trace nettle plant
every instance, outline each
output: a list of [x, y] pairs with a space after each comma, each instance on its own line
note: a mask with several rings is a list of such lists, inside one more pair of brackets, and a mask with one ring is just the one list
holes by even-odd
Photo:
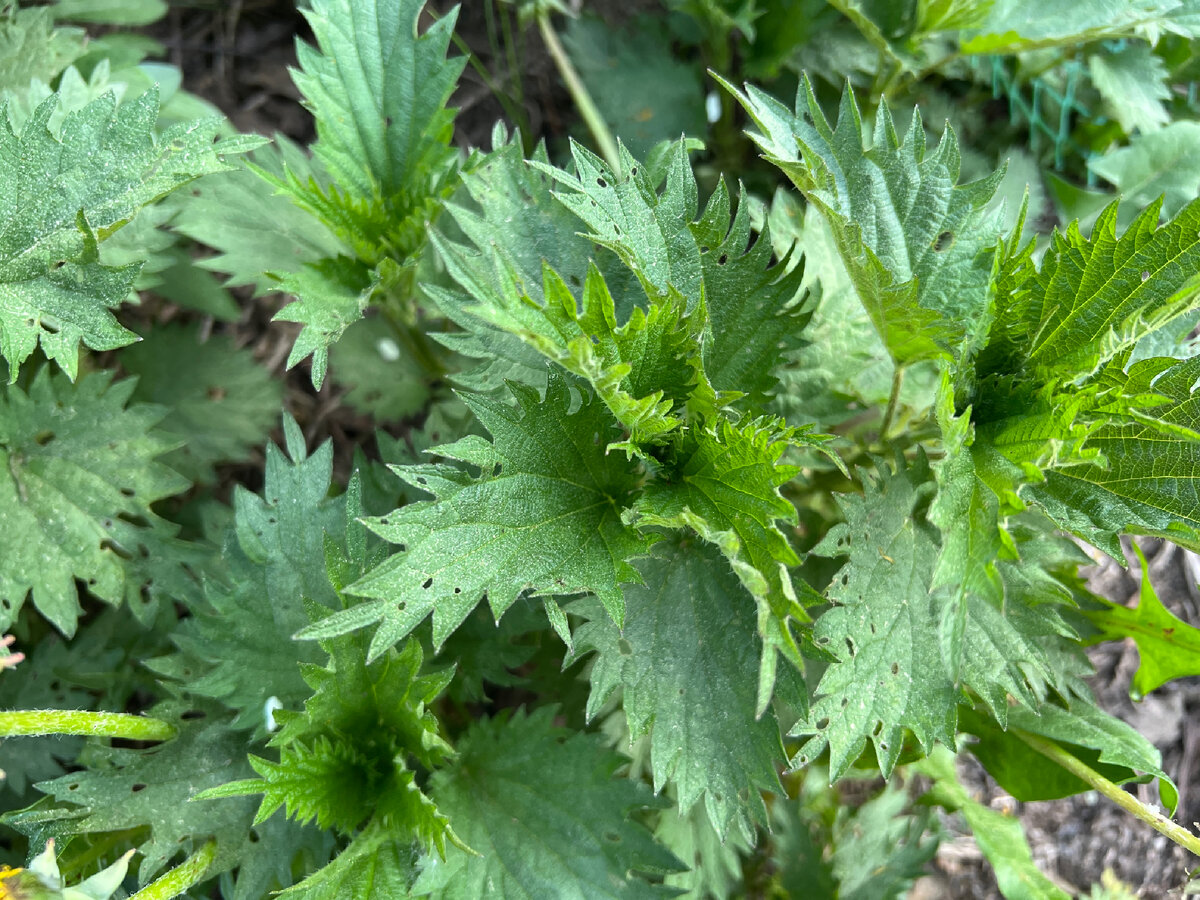
[[[882, 104], [869, 131], [849, 89], [832, 124], [804, 80], [793, 108], [751, 86], [721, 85], [750, 115], [753, 140], [796, 188], [766, 207], [721, 180], [702, 204], [687, 141], [664, 144], [641, 160], [607, 139], [608, 161], [573, 143], [562, 167], [497, 125], [490, 150], [456, 151], [449, 100], [465, 61], [448, 55], [455, 15], [418, 28], [424, 0], [315, 0], [295, 79], [317, 124], [313, 150], [225, 134], [218, 120], [165, 121], [155, 91], [118, 98], [108, 63], [64, 69], [81, 55], [47, 10], [8, 10], [5, 28], [64, 49], [47, 64], [58, 89], [11, 87], [0, 134], [0, 348], [10, 376], [0, 395], [0, 622], [28, 657], [0, 679], [2, 756], [15, 864], [0, 875], [5, 896], [99, 898], [118, 892], [134, 847], [141, 900], [192, 891], [249, 900], [283, 888], [285, 898], [727, 896], [740, 893], [879, 897], [901, 895], [937, 850], [930, 805], [962, 813], [1008, 897], [1067, 896], [1035, 867], [1017, 822], [973, 801], [956, 777], [955, 753], [970, 753], [1019, 800], [1097, 790], [1194, 852], [1200, 841], [1119, 786], [1154, 779], [1169, 815], [1177, 793], [1152, 744], [1093, 703], [1085, 645], [1134, 635], [1142, 656], [1138, 692], [1200, 670], [1196, 630], [1167, 614], [1147, 583], [1136, 611], [1091, 596], [1077, 572], [1090, 559], [1071, 536], [1120, 558], [1119, 534], [1155, 535], [1200, 550], [1200, 410], [1193, 397], [1200, 361], [1154, 352], [1200, 304], [1200, 201], [1163, 222], [1152, 204], [1119, 230], [1114, 203], [1086, 235], [1070, 224], [1038, 249], [993, 201], [1002, 173], [961, 185], [954, 132], [929, 145], [919, 113], [902, 133]], [[124, 374], [97, 372], [96, 356], [137, 339], [113, 314], [137, 287], [154, 287], [222, 320], [229, 300], [209, 273], [295, 298], [276, 318], [303, 324], [288, 365], [308, 358], [314, 387], [331, 375], [357, 407], [411, 428], [375, 441], [381, 463], [360, 454], [347, 484], [333, 484], [331, 443], [310, 453], [300, 428], [284, 414], [285, 451], [268, 445], [262, 491], [237, 488], [231, 510], [212, 497], [216, 463], [244, 458], [279, 412], [279, 391], [246, 352], [186, 328], [147, 327], [142, 343], [100, 358]], [[859, 808], [840, 807], [831, 783], [879, 774], [892, 784]], [[195, 267], [188, 240], [216, 250]]]

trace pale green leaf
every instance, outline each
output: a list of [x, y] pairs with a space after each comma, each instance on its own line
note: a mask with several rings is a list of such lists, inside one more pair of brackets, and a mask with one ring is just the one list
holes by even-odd
[[1106, 601], [1096, 610], [1085, 610], [1083, 614], [1099, 631], [1099, 635], [1088, 638], [1088, 643], [1132, 638], [1138, 649], [1140, 663], [1131, 683], [1130, 693], [1133, 698], [1139, 700], [1168, 682], [1178, 678], [1200, 674], [1200, 630], [1172, 614], [1162, 603], [1150, 580], [1148, 568], [1140, 547], [1135, 542], [1134, 547], [1141, 563], [1142, 580], [1139, 604], [1133, 609]]
[[987, 17], [973, 34], [965, 37], [961, 45], [962, 52], [999, 54], [1133, 36], [1144, 30], [1160, 29], [1169, 23], [1169, 15], [1178, 5], [1177, 0], [994, 0]]
[[284, 900], [390, 900], [406, 896], [416, 877], [419, 852], [417, 845], [384, 824], [374, 821], [362, 831], [328, 864], [277, 896]]
[[63, 374], [53, 376], [43, 367], [27, 393], [13, 386], [0, 393], [0, 531], [9, 535], [0, 563], [0, 631], [11, 625], [29, 594], [36, 609], [66, 635], [73, 635], [80, 610], [75, 580], [83, 582], [89, 592], [112, 605], [139, 596], [146, 577], [139, 548], [152, 546], [162, 553], [177, 528], [155, 514], [152, 503], [186, 489], [188, 482], [157, 460], [175, 444], [154, 428], [166, 411], [160, 407], [126, 404], [136, 384], [131, 380], [113, 383], [107, 374], [90, 374], [73, 386]]
[[8, 173], [0, 183], [0, 219], [8, 223], [0, 234], [0, 353], [9, 361], [10, 381], [40, 341], [43, 351], [74, 378], [79, 342], [96, 349], [114, 349], [136, 338], [117, 323], [110, 310], [122, 303], [137, 273], [137, 266], [111, 268], [99, 265], [96, 244], [133, 218], [139, 209], [200, 175], [228, 168], [224, 155], [253, 149], [260, 141], [245, 137], [213, 142], [220, 123], [216, 119], [194, 122], [155, 134], [159, 95], [153, 90], [120, 107], [111, 93], [64, 117], [59, 135], [47, 128], [58, 99], [52, 96], [38, 106], [18, 137], [5, 121], [0, 123], [0, 169]]
[[1172, 122], [1152, 133], [1132, 136], [1129, 145], [1088, 160], [1088, 169], [1114, 185], [1128, 203], [1140, 208], [1163, 196], [1163, 214], [1173, 217], [1200, 193], [1200, 123], [1183, 120]]
[[914, 765], [915, 770], [934, 780], [928, 798], [950, 811], [957, 811], [962, 814], [980, 849], [992, 867], [1002, 894], [1012, 900], [1069, 900], [1069, 895], [1039, 870], [1035, 864], [1020, 821], [1016, 818], [975, 801], [957, 778], [954, 755], [947, 749], [938, 746], [930, 756]]
[[1169, 114], [1163, 103], [1172, 96], [1166, 82], [1168, 72], [1164, 62], [1147, 43], [1130, 43], [1118, 50], [1093, 54], [1088, 57], [1089, 70], [1093, 84], [1103, 99], [1110, 112], [1125, 132], [1151, 132], [1168, 124]]

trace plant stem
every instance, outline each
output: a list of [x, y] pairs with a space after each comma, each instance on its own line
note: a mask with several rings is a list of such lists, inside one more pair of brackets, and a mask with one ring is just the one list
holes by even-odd
[[539, 29], [545, 44], [559, 71], [585, 123], [591, 132], [603, 156], [615, 175], [621, 176], [620, 158], [617, 143], [568, 56], [550, 22], [548, 12], [543, 10], [538, 16]]
[[1054, 743], [1039, 736], [1011, 728], [1010, 732], [1032, 748], [1085, 782], [1122, 808], [1195, 855], [1200, 857], [1200, 838], [1156, 811], [1142, 804], [1139, 800], [1074, 756], [1070, 754]]
[[892, 425], [899, 402], [899, 396], [903, 385], [904, 367], [897, 364], [894, 369], [891, 389], [887, 406], [880, 427], [879, 436], [881, 444], [886, 441], [888, 432]]
[[178, 896], [200, 881], [215, 857], [216, 845], [215, 840], [209, 840], [202, 848], [179, 865], [131, 896], [128, 900], [169, 900]]
[[76, 710], [18, 710], [14, 711], [0, 711], [0, 737], [44, 735], [79, 735], [153, 741], [163, 741], [174, 737], [177, 732], [175, 727], [165, 721], [138, 715]]

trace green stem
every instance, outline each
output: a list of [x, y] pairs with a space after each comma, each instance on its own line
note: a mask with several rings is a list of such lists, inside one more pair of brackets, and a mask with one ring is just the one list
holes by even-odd
[[1042, 754], [1086, 783], [1122, 808], [1195, 855], [1200, 857], [1200, 839], [1178, 824], [1143, 804], [1135, 797], [1057, 745], [1039, 736], [1011, 728], [1010, 732], [1036, 751]]
[[20, 710], [16, 711], [0, 711], [0, 737], [47, 735], [78, 735], [152, 741], [168, 740], [176, 735], [176, 728], [165, 721], [139, 715], [75, 710]]
[[182, 894], [201, 880], [215, 857], [216, 845], [215, 840], [210, 840], [198, 851], [179, 865], [131, 896], [128, 900], [170, 900]]
[[894, 369], [890, 395], [880, 427], [879, 436], [881, 443], [886, 442], [888, 432], [892, 425], [899, 402], [899, 396], [903, 385], [904, 367], [897, 364]]
[[617, 143], [563, 47], [549, 20], [549, 13], [543, 10], [538, 16], [539, 29], [544, 42], [560, 73], [585, 123], [592, 134], [603, 156], [618, 178], [621, 174], [620, 159]]

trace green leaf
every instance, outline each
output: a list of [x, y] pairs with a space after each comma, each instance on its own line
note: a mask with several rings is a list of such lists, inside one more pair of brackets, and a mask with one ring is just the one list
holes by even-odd
[[799, 334], [807, 319], [800, 296], [803, 267], [791, 265], [787, 251], [778, 265], [772, 265], [772, 244], [767, 227], [751, 247], [750, 204], [740, 196], [736, 214], [730, 223], [731, 198], [722, 179], [698, 219], [698, 187], [688, 159], [686, 142], [678, 141], [670, 149], [665, 187], [659, 194], [646, 167], [622, 150], [622, 175], [618, 178], [603, 161], [576, 143], [571, 146], [577, 174], [534, 163], [567, 189], [555, 196], [591, 229], [588, 238], [614, 252], [637, 277], [651, 303], [668, 299], [673, 288], [685, 301], [689, 315], [702, 307], [707, 313], [703, 355], [704, 370], [716, 391], [732, 392], [731, 400], [744, 393], [760, 401], [775, 384], [774, 371], [787, 354], [800, 346]]
[[349, 388], [344, 400], [357, 410], [372, 417], [375, 422], [398, 420], [411, 416], [422, 410], [429, 398], [429, 387], [425, 373], [414, 359], [402, 350], [396, 339], [396, 330], [381, 316], [353, 323], [331, 349], [332, 375], [336, 383]]
[[1115, 149], [1105, 155], [1088, 159], [1088, 170], [1113, 184], [1129, 204], [1136, 208], [1148, 205], [1162, 195], [1164, 215], [1174, 216], [1200, 193], [1200, 155], [1196, 151], [1200, 136], [1200, 123], [1185, 120], [1172, 122], [1151, 133], [1134, 135], [1127, 146]]
[[1089, 373], [1145, 335], [1200, 307], [1200, 281], [1195, 274], [1200, 265], [1200, 201], [1188, 205], [1168, 223], [1159, 227], [1160, 204], [1156, 202], [1144, 209], [1118, 239], [1116, 231], [1118, 207], [1114, 202], [1099, 215], [1089, 240], [1083, 237], [1076, 223], [1052, 236], [1051, 245], [1036, 270], [1022, 253], [1005, 264], [1016, 271], [1000, 276], [1013, 279], [1013, 290], [999, 292], [991, 344], [1001, 346], [1009, 357], [1001, 369], [1044, 382], [1056, 377], [1073, 380]]
[[303, 435], [293, 419], [285, 415], [283, 423], [288, 456], [273, 445], [267, 445], [265, 468], [265, 491], [261, 497], [239, 486], [235, 489], [236, 533], [238, 544], [248, 559], [266, 567], [267, 598], [281, 627], [298, 628], [309, 620], [302, 607], [302, 597], [330, 608], [337, 608], [338, 601], [327, 572], [325, 551], [326, 537], [341, 541], [345, 527], [346, 508], [344, 497], [329, 498], [333, 459], [332, 443], [327, 441], [309, 456]]
[[187, 708], [177, 703], [151, 710], [157, 717], [170, 719], [180, 729], [177, 738], [146, 750], [95, 747], [93, 767], [37, 785], [59, 802], [83, 807], [83, 815], [76, 815], [71, 807], [62, 807], [58, 813], [68, 834], [90, 834], [150, 826], [150, 837], [138, 846], [142, 858], [138, 874], [141, 883], [146, 883], [179, 852], [199, 848], [210, 836], [217, 840], [217, 855], [210, 872], [215, 873], [232, 867], [246, 850], [254, 804], [241, 799], [219, 804], [189, 802], [197, 793], [244, 772], [244, 738], [216, 720], [211, 708], [196, 711], [199, 716], [181, 720], [176, 717]]
[[527, 589], [535, 596], [596, 593], [614, 621], [623, 622], [624, 606], [620, 584], [639, 580], [628, 560], [644, 554], [652, 541], [622, 523], [620, 515], [637, 483], [637, 472], [617, 454], [605, 454], [615, 430], [605, 407], [594, 398], [585, 398], [575, 413], [566, 413], [572, 399], [565, 380], [552, 373], [544, 400], [532, 388], [510, 384], [518, 410], [480, 396], [465, 395], [463, 399], [493, 436], [492, 443], [473, 435], [435, 450], [438, 454], [482, 468], [478, 478], [446, 464], [396, 468], [403, 479], [433, 493], [437, 500], [410, 504], [386, 516], [368, 520], [368, 527], [387, 540], [406, 548], [348, 588], [348, 593], [375, 599], [323, 620], [299, 633], [305, 639], [333, 636], [382, 620], [371, 647], [372, 660], [405, 635], [433, 611], [433, 643], [439, 647], [486, 593], [496, 619]]
[[87, 22], [95, 24], [129, 26], [133, 27], [147, 25], [157, 21], [167, 15], [168, 7], [165, 0], [57, 0], [54, 10], [56, 17], [63, 20]]
[[277, 282], [265, 273], [296, 273], [306, 264], [346, 254], [348, 249], [317, 216], [300, 208], [258, 172], [280, 181], [287, 174], [304, 183], [326, 177], [321, 165], [285, 136], [276, 134], [272, 144], [256, 150], [246, 158], [254, 168], [241, 167], [209, 176], [198, 182], [186, 202], [170, 201], [177, 210], [170, 223], [171, 229], [218, 251], [215, 256], [195, 261], [198, 266], [228, 275], [228, 286], [254, 284], [257, 294], [273, 290]]
[[780, 791], [776, 770], [783, 754], [778, 723], [771, 712], [755, 719], [756, 640], [752, 601], [716, 549], [685, 539], [661, 543], [659, 552], [639, 565], [645, 584], [625, 588], [626, 616], [624, 629], [619, 629], [594, 605], [591, 620], [577, 628], [574, 635], [579, 656], [593, 650], [598, 654], [591, 667], [592, 690], [587, 704], [589, 719], [599, 713], [615, 690], [619, 687], [632, 739], [650, 733], [651, 770], [656, 792], [674, 783], [682, 816], [703, 796], [710, 820], [723, 841], [733, 824], [746, 841], [753, 840], [753, 824], [767, 821], [762, 791]]
[[760, 668], [757, 712], [761, 715], [769, 701], [775, 678], [776, 654], [781, 653], [798, 667], [803, 668], [799, 647], [791, 629], [793, 624], [811, 621], [800, 602], [787, 568], [800, 562], [779, 524], [797, 522], [796, 508], [778, 490], [800, 472], [797, 466], [779, 464], [788, 444], [812, 441], [812, 436], [780, 427], [780, 422], [762, 419], [737, 425], [721, 420], [709, 427], [693, 426], [682, 436], [665, 466], [664, 477], [647, 483], [627, 517], [641, 527], [687, 528], [718, 547], [759, 607], [758, 628], [764, 643]]
[[1016, 707], [1009, 712], [1008, 732], [1000, 730], [991, 719], [965, 709], [960, 719], [962, 731], [976, 736], [980, 740], [967, 746], [1000, 785], [1018, 800], [1029, 801], [1061, 798], [1089, 790], [1090, 786], [1064, 769], [1048, 763], [1046, 758], [1009, 732], [1018, 729], [1051, 739], [1111, 781], [1120, 784], [1158, 778], [1161, 798], [1172, 814], [1177, 803], [1177, 791], [1162, 768], [1160, 752], [1132, 727], [1102, 711], [1090, 701], [1076, 700], [1069, 710], [1048, 702], [1035, 711]]
[[1093, 84], [1124, 132], [1151, 132], [1167, 124], [1170, 117], [1162, 102], [1170, 99], [1171, 93], [1166, 83], [1168, 73], [1164, 61], [1154, 53], [1151, 46], [1141, 43], [1130, 43], [1118, 50], [1093, 54], [1088, 57], [1089, 70]]
[[892, 473], [885, 466], [876, 479], [863, 472], [864, 496], [837, 495], [847, 522], [834, 526], [813, 552], [819, 555], [850, 557], [825, 594], [833, 605], [815, 621], [813, 636], [816, 645], [834, 656], [816, 688], [816, 702], [791, 733], [809, 737], [791, 763], [798, 768], [809, 763], [828, 747], [831, 779], [840, 778], [871, 741], [885, 777], [897, 763], [907, 728], [927, 752], [936, 740], [953, 748], [958, 694], [938, 651], [939, 610], [929, 592], [938, 553], [936, 535], [913, 512], [931, 490], [926, 463], [916, 467]]
[[327, 865], [277, 896], [284, 900], [388, 900], [406, 896], [417, 875], [418, 848], [416, 844], [394, 830], [373, 820], [362, 832]]
[[637, 782], [614, 775], [622, 760], [595, 736], [554, 727], [554, 709], [545, 708], [528, 715], [523, 712], [476, 722], [459, 743], [459, 757], [453, 765], [435, 773], [430, 782], [432, 796], [476, 855], [454, 848], [448, 849], [446, 863], [427, 858], [413, 895], [443, 898], [510, 898], [551, 895], [568, 900], [673, 896], [675, 891], [645, 881], [642, 874], [665, 874], [682, 868], [673, 855], [654, 841], [646, 829], [629, 818], [634, 810], [655, 805], [649, 791]]
[[164, 431], [177, 437], [182, 446], [164, 457], [163, 461], [194, 482], [209, 483], [215, 480], [214, 465], [223, 462], [241, 462], [266, 438], [281, 402], [281, 385], [244, 350], [236, 349], [231, 339], [219, 335], [200, 343], [198, 327], [170, 326], [153, 330], [146, 339], [122, 352], [121, 363], [131, 374], [140, 376], [134, 399], [159, 404], [171, 410], [159, 425]]
[[730, 899], [736, 897], [742, 881], [742, 855], [749, 851], [749, 847], [734, 832], [722, 840], [705, 811], [695, 805], [688, 815], [681, 815], [675, 807], [661, 811], [655, 834], [656, 839], [679, 858], [690, 863], [690, 871], [665, 876], [664, 885], [684, 890], [686, 900]]
[[1000, 234], [999, 212], [987, 209], [1004, 173], [1000, 172], [967, 185], [957, 185], [961, 158], [957, 140], [949, 126], [932, 154], [926, 152], [924, 125], [916, 109], [907, 134], [901, 142], [886, 104], [880, 106], [871, 143], [864, 147], [861, 113], [849, 88], [843, 95], [835, 127], [829, 124], [807, 79], [801, 85], [794, 112], [752, 85], [744, 93], [722, 82], [738, 98], [759, 129], [750, 136], [826, 217], [856, 290], [896, 364], [936, 358], [956, 359], [972, 350], [985, 332], [990, 312], [993, 248]]
[[1089, 644], [1107, 640], [1133, 639], [1138, 649], [1140, 664], [1131, 682], [1130, 694], [1133, 699], [1139, 700], [1169, 681], [1200, 673], [1200, 630], [1171, 614], [1160, 600], [1151, 582], [1145, 559], [1140, 547], [1135, 543], [1134, 548], [1141, 563], [1142, 577], [1140, 599], [1137, 607], [1133, 609], [1103, 600], [1100, 609], [1084, 610], [1083, 614], [1101, 633], [1086, 640]]
[[1193, 388], [1200, 374], [1200, 357], [1182, 361], [1171, 358], [1144, 359], [1119, 376], [1125, 397], [1152, 396], [1161, 401], [1092, 431], [1087, 438], [1088, 452], [1100, 454], [1093, 464], [1061, 466], [1045, 471], [1045, 481], [1027, 486], [1024, 493], [1043, 508], [1057, 524], [1119, 558], [1121, 553], [1115, 535], [1122, 532], [1150, 534], [1167, 538], [1192, 549], [1200, 549], [1200, 498], [1195, 477], [1200, 468], [1200, 417]]
[[1153, 35], [1154, 31], [1170, 24], [1169, 14], [1178, 4], [1172, 0], [1133, 0], [1116, 4], [1107, 0], [995, 0], [986, 19], [979, 25], [977, 31], [962, 41], [961, 51], [965, 53], [999, 54], [1133, 36], [1144, 30]]
[[109, 310], [121, 305], [137, 273], [136, 265], [110, 269], [97, 262], [97, 243], [132, 219], [139, 209], [201, 175], [230, 167], [224, 155], [249, 150], [260, 142], [252, 138], [230, 138], [213, 143], [220, 123], [212, 119], [174, 127], [157, 136], [158, 94], [153, 90], [119, 107], [112, 93], [65, 117], [58, 135], [47, 127], [58, 100], [52, 96], [38, 106], [18, 137], [5, 120], [0, 126], [0, 169], [10, 173], [0, 185], [0, 218], [13, 223], [0, 240], [0, 353], [9, 362], [10, 382], [40, 341], [43, 351], [74, 379], [77, 368], [77, 348], [81, 341], [94, 349], [111, 349], [130, 343], [136, 337], [119, 325]]
[[467, 59], [446, 59], [456, 15], [443, 16], [418, 37], [418, 21], [426, 0], [376, 0], [366, 3], [343, 0], [316, 0], [305, 13], [320, 50], [302, 43], [297, 49], [300, 68], [293, 77], [316, 121], [318, 139], [312, 150], [337, 185], [359, 197], [402, 204], [429, 193], [428, 184], [455, 154], [449, 146], [455, 112], [445, 106]]
[[75, 384], [43, 367], [26, 393], [12, 386], [0, 393], [0, 521], [9, 536], [0, 566], [0, 631], [9, 627], [30, 593], [35, 607], [65, 635], [73, 635], [80, 610], [75, 580], [84, 582], [89, 592], [114, 606], [126, 598], [138, 610], [141, 590], [151, 576], [146, 564], [157, 564], [163, 571], [180, 566], [170, 539], [177, 529], [154, 513], [152, 503], [185, 489], [188, 482], [156, 460], [174, 444], [153, 427], [164, 415], [162, 408], [144, 405], [125, 406], [136, 384], [131, 380], [113, 383], [107, 373], [89, 374]]
[[81, 28], [54, 25], [54, 10], [47, 7], [21, 7], [14, 4], [4, 9], [0, 15], [0, 91], [27, 88], [33, 78], [48, 84], [84, 52], [86, 36]]
[[361, 319], [377, 283], [374, 276], [353, 260], [341, 256], [307, 265], [298, 272], [287, 275], [277, 288], [296, 297], [274, 316], [275, 320], [301, 323], [304, 327], [298, 335], [287, 360], [287, 367], [291, 368], [308, 356], [312, 354], [311, 380], [314, 388], [319, 389], [323, 384], [328, 364], [328, 347], [337, 341], [348, 327]]
[[1019, 820], [975, 801], [958, 779], [955, 768], [955, 757], [950, 751], [939, 747], [930, 756], [914, 765], [915, 770], [933, 779], [933, 785], [928, 795], [929, 799], [948, 810], [961, 812], [977, 844], [994, 871], [1001, 893], [1012, 900], [1069, 900], [1069, 895], [1039, 870], [1035, 864]]

